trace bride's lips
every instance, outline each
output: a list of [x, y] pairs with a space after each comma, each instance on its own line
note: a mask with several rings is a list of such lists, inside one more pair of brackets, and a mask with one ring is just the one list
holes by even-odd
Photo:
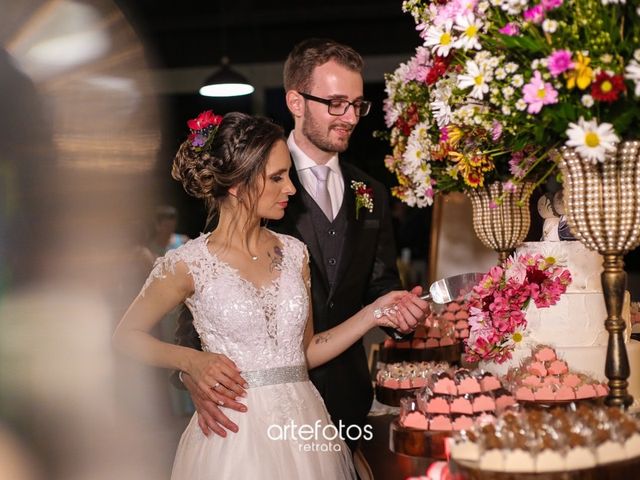
[[284, 209], [285, 208], [287, 207], [288, 203], [288, 201], [283, 201], [281, 202], [277, 202], [277, 203], [280, 207]]

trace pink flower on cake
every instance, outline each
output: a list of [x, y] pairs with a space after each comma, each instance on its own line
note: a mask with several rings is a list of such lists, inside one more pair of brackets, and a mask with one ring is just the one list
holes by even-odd
[[538, 308], [554, 305], [565, 291], [571, 280], [570, 272], [555, 263], [554, 258], [546, 258], [542, 255], [521, 254], [508, 259], [503, 266], [494, 266], [478, 285], [474, 287], [469, 303], [469, 318], [470, 334], [466, 342], [467, 361], [489, 360], [501, 363], [511, 358], [511, 353], [527, 334], [527, 323], [524, 311], [532, 299]]

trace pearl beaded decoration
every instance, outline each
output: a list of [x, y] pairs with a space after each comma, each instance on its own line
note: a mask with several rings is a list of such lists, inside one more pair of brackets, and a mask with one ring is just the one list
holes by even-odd
[[526, 182], [516, 184], [515, 192], [506, 194], [501, 202], [497, 202], [504, 192], [501, 182], [495, 182], [485, 187], [467, 192], [472, 204], [473, 214], [473, 224], [475, 233], [484, 245], [500, 253], [502, 260], [523, 241], [527, 234], [530, 226], [530, 214], [528, 202], [534, 187], [534, 183]]
[[562, 147], [560, 167], [564, 177], [565, 201], [568, 222], [574, 235], [590, 249], [595, 250], [602, 254], [609, 253], [623, 254], [635, 248], [640, 242], [640, 141], [627, 141], [621, 143], [616, 152], [610, 153], [602, 164], [596, 164], [581, 158], [573, 149]]

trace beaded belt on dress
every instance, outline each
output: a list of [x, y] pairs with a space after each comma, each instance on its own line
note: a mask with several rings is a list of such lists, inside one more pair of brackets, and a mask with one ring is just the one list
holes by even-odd
[[250, 388], [260, 387], [262, 386], [305, 381], [309, 379], [307, 365], [293, 365], [262, 370], [246, 371], [241, 372], [241, 376], [246, 380]]

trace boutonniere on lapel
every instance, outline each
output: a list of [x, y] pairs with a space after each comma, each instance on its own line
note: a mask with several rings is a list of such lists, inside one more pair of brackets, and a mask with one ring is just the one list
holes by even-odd
[[351, 187], [354, 191], [356, 199], [356, 219], [358, 219], [360, 208], [366, 208], [370, 213], [373, 212], [373, 189], [369, 187], [363, 182], [352, 180]]

